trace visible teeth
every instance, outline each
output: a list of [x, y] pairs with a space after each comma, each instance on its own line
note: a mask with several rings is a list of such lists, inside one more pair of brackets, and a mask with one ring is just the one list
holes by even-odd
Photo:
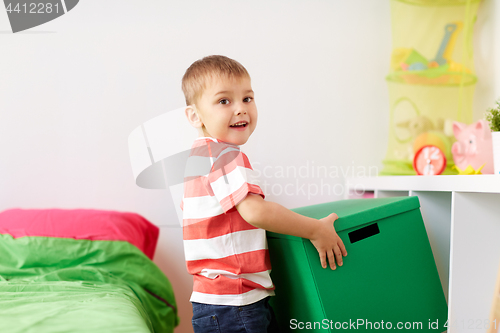
[[230, 126], [237, 126], [246, 124], [246, 122], [239, 122], [241, 123], [237, 123]]

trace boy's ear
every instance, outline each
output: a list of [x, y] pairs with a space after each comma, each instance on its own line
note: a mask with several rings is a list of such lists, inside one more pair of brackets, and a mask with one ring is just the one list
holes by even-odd
[[199, 116], [195, 106], [194, 104], [186, 107], [185, 112], [187, 118], [189, 122], [193, 127], [197, 128], [201, 128], [203, 125], [203, 123]]

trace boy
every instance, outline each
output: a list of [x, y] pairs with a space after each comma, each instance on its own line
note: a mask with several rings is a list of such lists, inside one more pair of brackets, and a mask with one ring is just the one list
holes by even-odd
[[274, 294], [274, 286], [269, 275], [271, 269], [267, 245], [265, 230], [306, 238], [310, 239], [318, 251], [322, 267], [327, 268], [327, 258], [332, 270], [342, 265], [342, 257], [347, 255], [344, 245], [334, 229], [333, 223], [338, 217], [333, 213], [320, 220], [309, 218], [291, 211], [276, 203], [265, 201], [263, 191], [251, 179], [252, 169], [247, 157], [240, 151], [239, 146], [247, 142], [257, 124], [257, 112], [249, 74], [241, 64], [224, 56], [209, 56], [195, 62], [187, 69], [182, 81], [182, 87], [186, 100], [186, 116], [191, 125], [197, 129], [199, 136], [194, 142], [186, 168], [183, 203], [183, 230], [184, 246], [188, 271], [195, 278], [191, 300], [193, 307], [193, 327], [195, 332], [277, 332], [276, 321], [267, 300]]

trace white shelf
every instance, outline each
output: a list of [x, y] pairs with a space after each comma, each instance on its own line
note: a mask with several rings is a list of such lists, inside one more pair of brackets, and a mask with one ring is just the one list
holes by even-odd
[[488, 321], [494, 293], [500, 256], [500, 193], [500, 175], [451, 175], [449, 176], [389, 176], [346, 179], [346, 198], [349, 193], [355, 197], [366, 191], [375, 191], [375, 197], [419, 196], [421, 211], [441, 281], [448, 304], [448, 318], [452, 326], [448, 331], [452, 333], [465, 332], [486, 332], [484, 324]]
[[361, 190], [406, 191], [410, 190], [419, 191], [435, 191], [458, 192], [498, 193], [500, 193], [500, 176], [496, 175], [441, 175], [439, 176], [387, 176], [359, 178], [347, 178], [346, 183], [347, 187], [352, 189]]

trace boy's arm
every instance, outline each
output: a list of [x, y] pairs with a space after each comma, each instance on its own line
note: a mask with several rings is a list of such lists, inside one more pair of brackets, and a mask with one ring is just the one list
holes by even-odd
[[247, 197], [238, 204], [236, 208], [245, 221], [257, 227], [273, 232], [295, 236], [309, 239], [319, 252], [322, 267], [326, 269], [326, 257], [328, 259], [331, 269], [335, 269], [335, 257], [339, 266], [342, 266], [342, 257], [347, 255], [345, 247], [342, 241], [335, 231], [333, 225], [338, 216], [334, 213], [324, 218], [319, 220], [301, 215], [290, 210], [276, 203], [265, 201], [261, 196], [250, 193]]

